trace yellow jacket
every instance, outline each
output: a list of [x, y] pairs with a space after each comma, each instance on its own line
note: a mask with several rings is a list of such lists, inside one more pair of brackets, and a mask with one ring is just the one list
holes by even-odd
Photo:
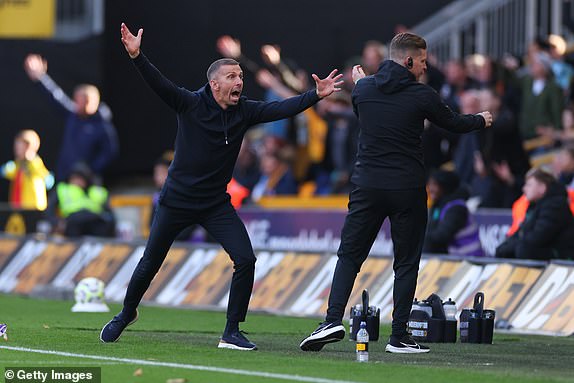
[[10, 180], [10, 188], [9, 201], [12, 206], [16, 208], [45, 210], [47, 206], [46, 181], [45, 180], [50, 174], [40, 157], [36, 156], [35, 158], [29, 161], [9, 161], [0, 168], [0, 172], [4, 178]]

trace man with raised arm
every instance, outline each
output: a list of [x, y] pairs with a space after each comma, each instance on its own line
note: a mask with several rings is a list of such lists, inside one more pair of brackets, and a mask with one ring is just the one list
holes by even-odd
[[134, 36], [123, 22], [121, 28], [121, 39], [130, 57], [143, 78], [159, 97], [177, 113], [178, 127], [175, 145], [175, 156], [169, 169], [168, 177], [160, 195], [159, 206], [153, 221], [146, 249], [133, 274], [127, 289], [123, 310], [104, 326], [99, 337], [104, 342], [114, 342], [118, 340], [123, 330], [138, 318], [137, 307], [151, 281], [159, 269], [169, 249], [178, 233], [191, 224], [201, 224], [212, 237], [218, 241], [229, 255], [234, 265], [227, 311], [227, 324], [217, 347], [240, 350], [253, 350], [257, 347], [239, 331], [239, 323], [245, 320], [254, 279], [255, 257], [246, 229], [230, 202], [230, 197], [226, 192], [245, 132], [250, 127], [256, 124], [290, 117], [307, 109], [323, 98], [340, 89], [342, 76], [335, 69], [324, 80], [313, 74], [316, 88], [300, 95], [278, 102], [263, 102], [253, 101], [241, 96], [243, 88], [243, 72], [238, 62], [232, 59], [220, 59], [212, 63], [207, 70], [208, 84], [195, 92], [177, 86], [162, 75], [140, 50], [143, 28]]

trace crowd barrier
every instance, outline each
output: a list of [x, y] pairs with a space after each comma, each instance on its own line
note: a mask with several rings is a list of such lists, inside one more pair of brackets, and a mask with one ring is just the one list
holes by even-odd
[[[496, 310], [498, 320], [508, 321], [512, 331], [564, 335], [574, 334], [574, 262], [504, 262], [491, 258], [472, 258], [466, 259], [436, 256], [422, 258], [416, 295], [420, 300], [435, 292], [444, 299], [451, 298], [456, 301], [459, 309], [469, 307], [475, 292], [484, 291], [487, 307]], [[88, 238], [78, 241], [32, 236], [2, 236], [0, 238], [0, 292], [27, 295], [39, 290], [72, 289], [79, 280], [85, 277], [97, 277], [106, 283], [106, 296], [109, 301], [121, 302], [134, 267], [143, 254], [144, 242], [106, 241]], [[337, 258], [334, 252], [313, 252], [257, 250], [255, 285], [249, 309], [298, 316], [321, 316], [325, 313], [331, 279]], [[227, 305], [229, 285], [233, 269], [226, 253], [218, 246], [175, 243], [161, 269], [144, 297], [144, 301], [165, 305], [222, 309]], [[392, 309], [392, 288], [393, 282], [392, 257], [372, 255], [365, 263], [358, 277], [350, 300], [351, 304], [359, 303], [362, 290], [369, 289], [371, 303], [381, 308], [381, 319], [389, 322]]]

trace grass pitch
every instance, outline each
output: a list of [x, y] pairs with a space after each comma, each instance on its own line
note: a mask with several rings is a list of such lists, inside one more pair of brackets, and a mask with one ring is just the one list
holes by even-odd
[[[72, 302], [41, 300], [0, 294], [0, 323], [8, 323], [8, 341], [0, 340], [0, 377], [4, 372], [4, 367], [26, 366], [41, 367], [101, 367], [103, 382], [166, 382], [173, 378], [180, 382], [272, 382], [303, 381], [320, 383], [329, 381], [434, 383], [451, 382], [574, 382], [574, 369], [571, 364], [574, 353], [574, 338], [494, 334], [494, 345], [462, 344], [431, 344], [431, 353], [416, 355], [400, 355], [384, 353], [384, 348], [390, 329], [383, 325], [381, 341], [370, 344], [370, 362], [366, 364], [355, 363], [354, 344], [346, 340], [326, 346], [320, 353], [305, 353], [299, 350], [298, 344], [318, 323], [317, 319], [295, 318], [250, 313], [242, 329], [249, 333], [248, 337], [258, 345], [259, 351], [249, 352], [216, 349], [218, 339], [225, 323], [225, 313], [154, 307], [140, 307], [140, 320], [126, 330], [118, 343], [102, 344], [99, 340], [99, 329], [121, 309], [119, 305], [110, 305], [111, 313], [71, 313]], [[5, 348], [6, 346], [32, 350], [56, 351], [61, 354], [46, 354]]]

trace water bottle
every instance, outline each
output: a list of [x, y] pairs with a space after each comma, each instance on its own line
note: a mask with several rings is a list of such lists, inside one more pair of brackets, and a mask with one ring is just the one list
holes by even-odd
[[356, 337], [356, 357], [358, 362], [368, 362], [369, 354], [368, 356], [368, 351], [369, 335], [366, 328], [366, 321], [361, 321], [359, 330]]
[[443, 306], [446, 318], [446, 320], [450, 320], [455, 321], [456, 319], [457, 307], [455, 302], [450, 298], [449, 297], [448, 301], [443, 302]]

